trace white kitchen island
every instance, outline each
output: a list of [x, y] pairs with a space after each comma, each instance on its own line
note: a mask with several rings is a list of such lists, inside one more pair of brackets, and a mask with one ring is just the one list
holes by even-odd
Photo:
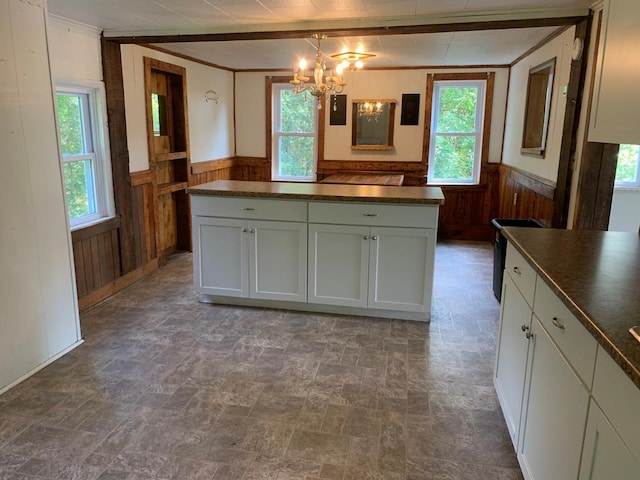
[[428, 321], [430, 317], [439, 204], [445, 201], [440, 188], [322, 184], [312, 183], [216, 181], [188, 189], [191, 196], [194, 262], [194, 286], [203, 302], [256, 306]]

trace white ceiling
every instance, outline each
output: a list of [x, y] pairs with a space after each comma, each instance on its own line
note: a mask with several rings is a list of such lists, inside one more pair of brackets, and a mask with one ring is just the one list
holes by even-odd
[[[585, 15], [592, 0], [265, 0], [48, 0], [48, 9], [52, 14], [100, 28], [106, 36], [147, 36], [213, 33], [310, 31], [459, 23], [500, 20], [529, 19]], [[353, 51], [361, 44], [365, 51], [377, 55], [366, 63], [369, 68], [385, 67], [453, 65], [507, 65], [556, 30], [558, 26], [514, 29], [326, 38], [320, 47], [326, 56], [339, 52], [345, 47]], [[301, 56], [311, 59], [316, 42], [310, 38], [169, 43], [156, 44], [166, 49], [231, 69], [291, 69]]]

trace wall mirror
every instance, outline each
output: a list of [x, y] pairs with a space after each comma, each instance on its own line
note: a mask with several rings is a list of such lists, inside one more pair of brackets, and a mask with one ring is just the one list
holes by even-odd
[[555, 64], [556, 57], [530, 69], [529, 74], [525, 107], [525, 113], [521, 153], [523, 154], [544, 157], [545, 153], [547, 135], [552, 95]]
[[393, 141], [394, 125], [394, 120], [396, 101], [392, 99], [376, 99], [372, 100], [354, 100], [352, 108], [352, 150], [392, 150], [394, 147]]

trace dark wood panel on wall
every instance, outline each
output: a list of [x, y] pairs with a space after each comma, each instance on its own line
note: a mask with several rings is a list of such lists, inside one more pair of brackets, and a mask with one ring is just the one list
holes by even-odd
[[265, 158], [251, 157], [235, 157], [233, 158], [222, 159], [193, 163], [191, 167], [192, 176], [190, 185], [193, 186], [217, 180], [235, 180], [258, 181], [271, 181], [271, 170], [269, 161]]
[[92, 226], [77, 230], [71, 233], [74, 258], [77, 293], [82, 311], [86, 302], [81, 301], [96, 291], [111, 283], [121, 275], [121, 269], [119, 247], [118, 230], [121, 223], [117, 217]]
[[471, 186], [441, 186], [445, 197], [445, 204], [440, 208], [439, 225], [439, 237], [449, 239], [484, 241], [492, 241], [493, 231], [490, 221], [497, 215], [497, 205], [499, 178], [498, 168], [496, 164], [487, 164], [482, 172], [480, 184]]
[[527, 219], [532, 218], [538, 220], [547, 226], [552, 226], [554, 213], [554, 206], [555, 184], [550, 181], [502, 164], [500, 168], [499, 218]]

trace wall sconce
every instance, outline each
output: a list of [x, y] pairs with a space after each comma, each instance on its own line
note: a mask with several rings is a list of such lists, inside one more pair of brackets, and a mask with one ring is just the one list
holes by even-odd
[[217, 93], [213, 90], [208, 90], [204, 95], [206, 103], [213, 102], [216, 104], [220, 103], [219, 102], [219, 98]]

